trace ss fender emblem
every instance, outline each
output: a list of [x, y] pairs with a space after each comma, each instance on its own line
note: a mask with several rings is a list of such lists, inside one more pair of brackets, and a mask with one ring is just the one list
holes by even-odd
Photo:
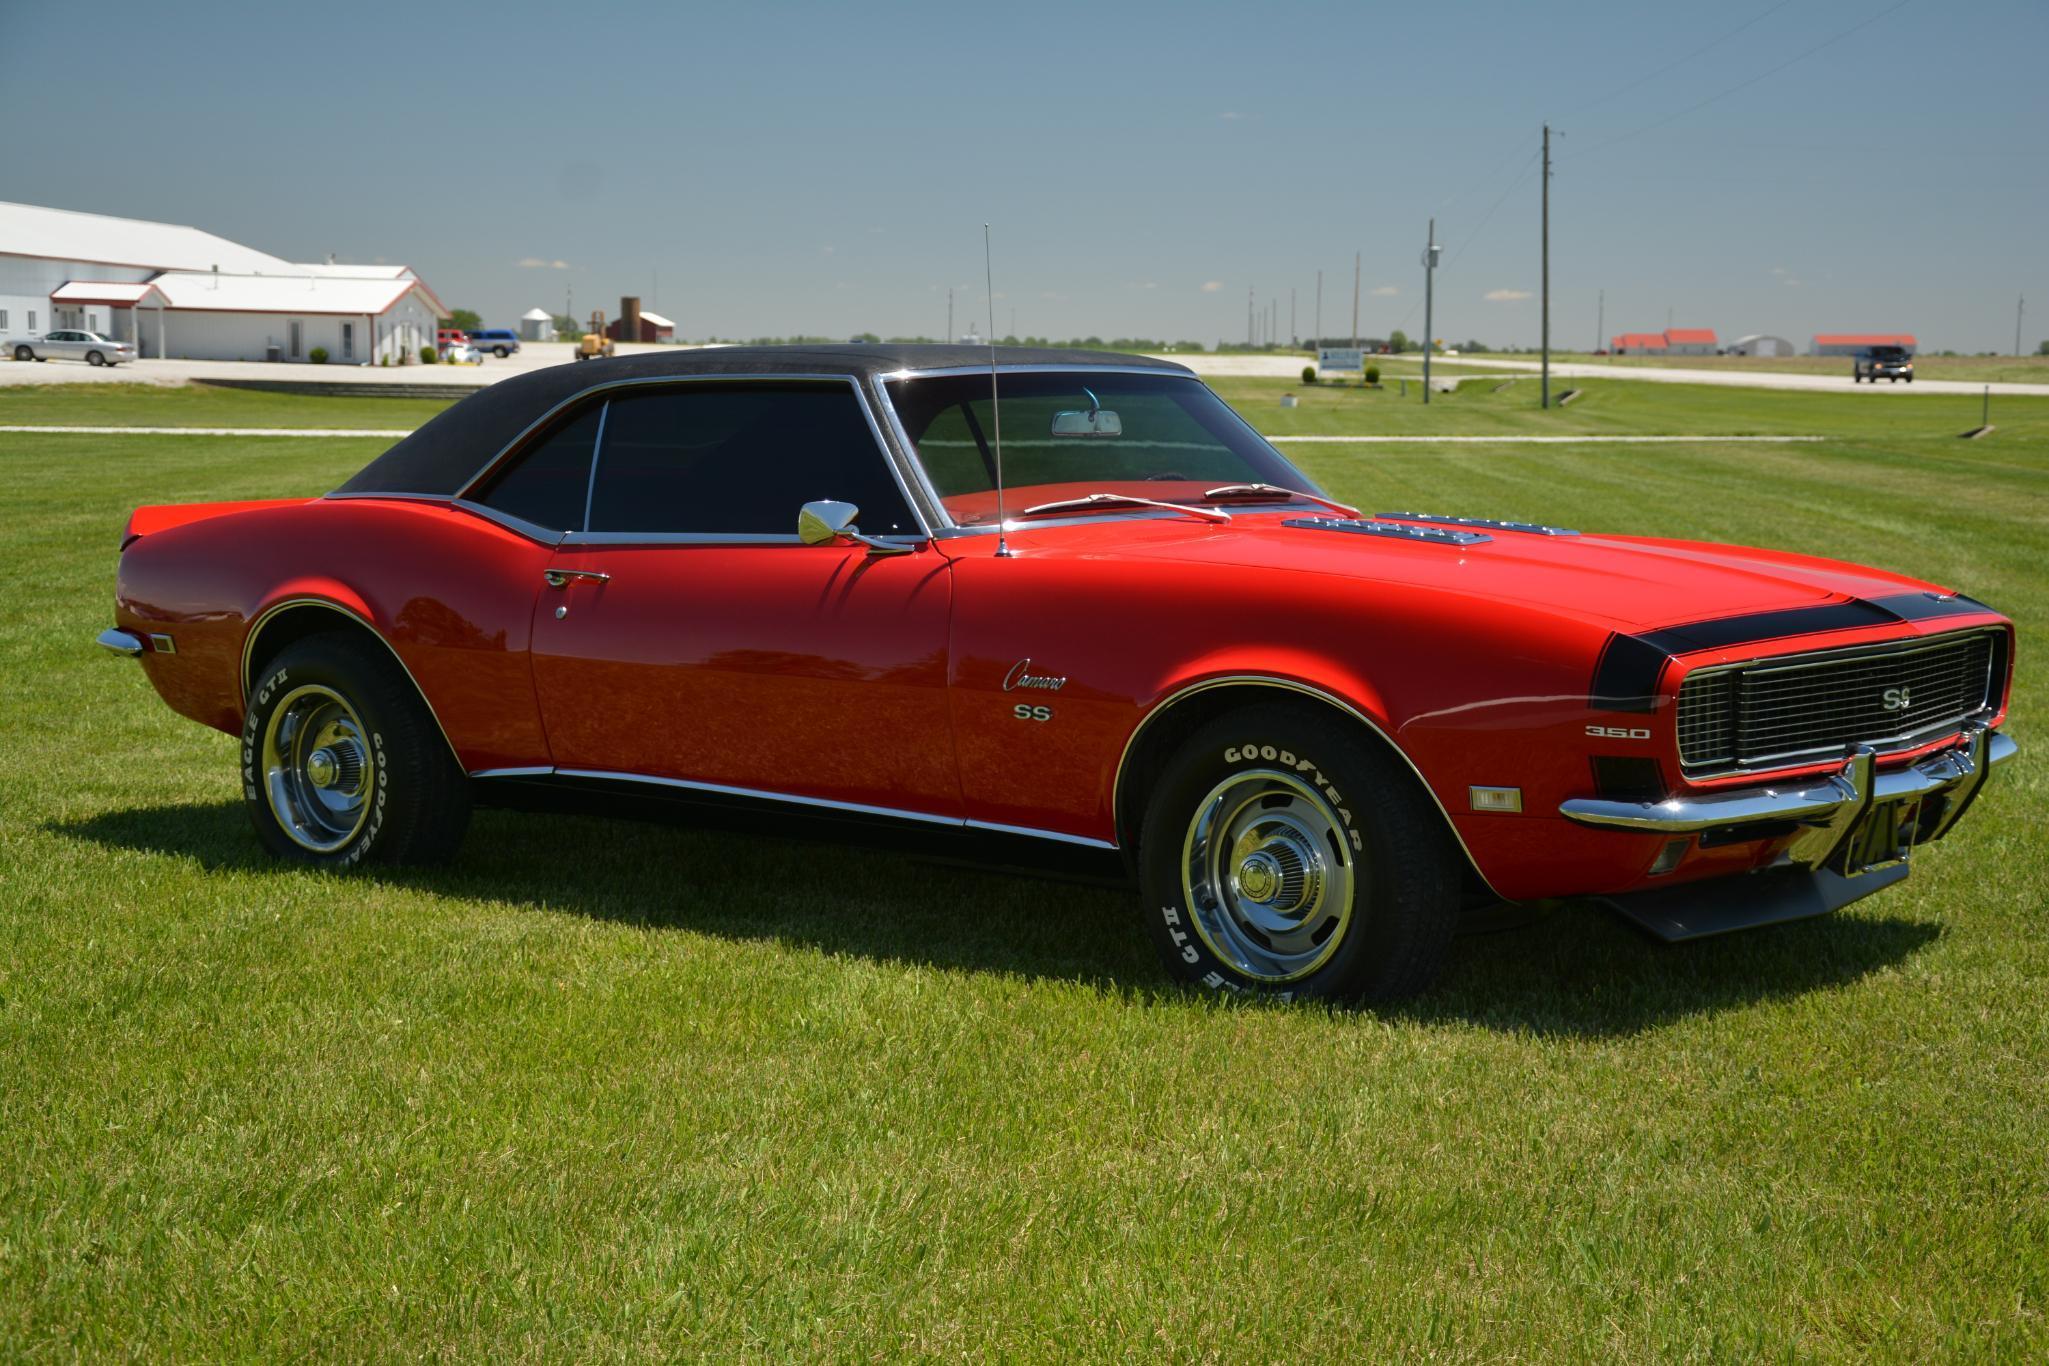
[[1019, 704], [1013, 707], [1013, 716], [1019, 720], [1041, 722], [1049, 721], [1053, 715], [1051, 707], [1041, 705]]
[[1632, 728], [1589, 725], [1584, 728], [1587, 735], [1594, 738], [1628, 740], [1647, 740], [1652, 737], [1649, 728]]

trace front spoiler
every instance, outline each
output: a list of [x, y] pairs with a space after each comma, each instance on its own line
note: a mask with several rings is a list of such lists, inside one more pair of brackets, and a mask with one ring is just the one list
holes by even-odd
[[1673, 887], [1598, 898], [1659, 940], [1672, 943], [1825, 915], [1907, 878], [1910, 865], [1902, 862], [1853, 878], [1826, 871], [1770, 870], [1744, 876], [1715, 878]]
[[1873, 750], [1862, 746], [1839, 771], [1803, 787], [1763, 786], [1649, 802], [1573, 797], [1560, 805], [1561, 815], [1589, 826], [1668, 836], [1687, 836], [1715, 831], [1727, 841], [1744, 839], [1747, 829], [1755, 829], [1754, 839], [1790, 829], [1796, 832], [1787, 850], [1788, 862], [1812, 870], [1829, 866], [1873, 808], [1898, 803], [1918, 803], [1927, 816], [1913, 822], [1908, 843], [1926, 843], [1942, 837], [1970, 805], [1992, 768], [2014, 757], [2018, 747], [2010, 737], [1975, 725], [1964, 732], [1958, 746], [1895, 772], [1877, 773]]

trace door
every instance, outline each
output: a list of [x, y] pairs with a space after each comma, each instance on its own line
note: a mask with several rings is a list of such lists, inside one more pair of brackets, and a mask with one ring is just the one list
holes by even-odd
[[340, 356], [343, 361], [353, 361], [355, 354], [355, 327], [353, 322], [344, 321], [340, 325]]
[[303, 325], [300, 320], [290, 320], [287, 325], [287, 356], [295, 360], [302, 355]]
[[[956, 819], [961, 807], [946, 694], [951, 578], [946, 559], [924, 541], [853, 386], [845, 381], [706, 380], [653, 389], [629, 388], [568, 418], [554, 450], [485, 493], [482, 500], [523, 518], [575, 519], [575, 511], [550, 511], [533, 489], [551, 485], [557, 505], [572, 501], [584, 468], [582, 521], [558, 549], [536, 610], [533, 655], [535, 685], [554, 763], [560, 769]], [[862, 531], [917, 546], [907, 554], [874, 554], [859, 545], [804, 546], [794, 533], [802, 504], [827, 498], [856, 504]]]

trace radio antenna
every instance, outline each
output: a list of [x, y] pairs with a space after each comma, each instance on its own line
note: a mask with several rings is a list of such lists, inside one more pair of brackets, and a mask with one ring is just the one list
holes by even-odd
[[994, 439], [995, 487], [998, 515], [998, 542], [995, 557], [1008, 558], [1014, 554], [1007, 545], [1007, 536], [1001, 436], [1001, 428], [996, 339], [994, 335], [993, 272], [991, 257], [989, 224], [985, 222], [985, 284], [989, 298], [992, 420]]

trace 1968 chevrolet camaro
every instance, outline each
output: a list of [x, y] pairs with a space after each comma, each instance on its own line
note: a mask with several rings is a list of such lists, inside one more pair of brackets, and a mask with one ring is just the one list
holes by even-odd
[[332, 867], [449, 858], [475, 803], [635, 799], [713, 805], [793, 826], [833, 818], [1017, 865], [1039, 850], [1135, 880], [1168, 970], [1216, 990], [1374, 999], [1422, 990], [1438, 971], [1463, 907], [1503, 900], [1597, 897], [1667, 940], [1824, 913], [1906, 877], [1909, 851], [1949, 832], [2015, 744], [2002, 733], [2014, 647], [2008, 620], [1949, 588], [1810, 556], [1416, 512], [1366, 512], [1332, 502], [1182, 366], [1085, 352], [960, 348], [856, 346], [687, 351], [547, 369], [501, 382], [453, 406], [323, 498], [137, 508], [123, 536], [112, 650], [136, 657], [170, 707], [240, 738], [240, 784], [259, 837], [277, 855]]

